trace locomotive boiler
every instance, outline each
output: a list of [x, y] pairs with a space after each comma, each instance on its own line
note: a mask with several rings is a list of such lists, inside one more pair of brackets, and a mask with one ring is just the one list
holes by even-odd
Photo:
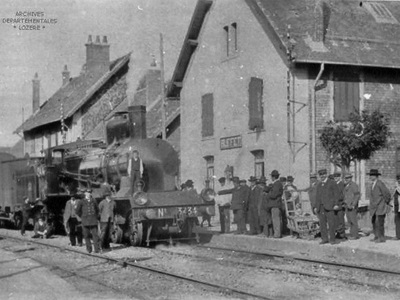
[[[163, 240], [190, 239], [196, 237], [192, 232], [198, 222], [196, 214], [199, 207], [207, 205], [196, 192], [184, 191], [178, 191], [176, 182], [179, 169], [179, 159], [178, 154], [168, 142], [160, 139], [146, 137], [146, 108], [142, 106], [130, 106], [127, 112], [116, 113], [106, 126], [106, 144], [99, 141], [80, 141], [51, 148], [46, 151], [46, 180], [47, 186], [43, 188], [46, 206], [49, 212], [60, 215], [70, 194], [76, 193], [80, 189], [91, 189], [95, 198], [102, 199], [103, 183], [99, 178], [103, 178], [114, 190], [113, 198], [117, 203], [116, 226], [111, 236], [114, 242], [128, 241], [131, 245], [138, 246], [146, 242], [147, 246], [152, 240]], [[143, 163], [143, 175], [139, 184], [135, 187], [128, 173], [129, 162], [133, 150], [137, 150]]]

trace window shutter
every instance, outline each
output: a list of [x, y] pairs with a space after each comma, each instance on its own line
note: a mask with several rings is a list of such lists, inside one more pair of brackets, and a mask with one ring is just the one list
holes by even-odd
[[258, 78], [252, 77], [249, 84], [249, 130], [263, 129], [263, 106], [262, 102], [263, 88], [263, 80]]
[[214, 132], [214, 119], [213, 98], [213, 94], [206, 94], [202, 96], [202, 137], [204, 137], [213, 136]]

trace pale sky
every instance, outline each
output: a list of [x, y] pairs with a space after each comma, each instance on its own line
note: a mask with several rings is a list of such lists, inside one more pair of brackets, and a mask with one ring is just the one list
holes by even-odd
[[[0, 146], [11, 146], [17, 142], [19, 137], [12, 133], [23, 121], [22, 107], [24, 110], [24, 118], [28, 118], [32, 112], [32, 78], [37, 71], [41, 82], [41, 104], [47, 99], [61, 86], [62, 80], [61, 74], [64, 65], [68, 65], [72, 77], [78, 76], [86, 57], [85, 44], [89, 35], [107, 35], [110, 46], [111, 61], [133, 50], [132, 61], [140, 68], [150, 64], [152, 53], [159, 62], [159, 34], [163, 33], [164, 41], [166, 80], [171, 76], [197, 0], [50, 0], [2, 0], [0, 18]], [[57, 19], [56, 24], [42, 24], [41, 30], [19, 30], [20, 24], [7, 23], [7, 18], [16, 18], [19, 11], [24, 12], [43, 12], [43, 19]]]

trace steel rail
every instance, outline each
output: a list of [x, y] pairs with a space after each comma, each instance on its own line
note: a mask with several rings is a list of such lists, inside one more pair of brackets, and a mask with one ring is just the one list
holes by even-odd
[[[379, 288], [387, 288], [385, 285], [379, 284], [369, 282], [361, 281], [355, 279], [345, 278], [339, 278], [334, 275], [323, 274], [315, 272], [302, 270], [296, 270], [295, 268], [275, 266], [262, 266], [251, 263], [229, 259], [220, 260], [218, 259], [201, 255], [189, 253], [182, 253], [173, 251], [169, 251], [164, 249], [155, 249], [155, 251], [160, 251], [174, 255], [187, 256], [197, 258], [205, 258], [219, 262], [233, 264], [238, 264], [250, 267], [255, 267], [263, 269], [281, 272], [285, 272], [293, 274], [311, 277], [317, 278], [321, 278], [337, 280], [352, 284], [363, 286], [367, 285], [372, 287]], [[225, 251], [242, 253], [256, 255], [260, 255], [267, 256], [264, 254], [258, 254], [253, 252], [245, 251], [239, 251], [231, 249], [220, 248], [216, 247], [203, 246], [197, 245], [196, 247], [202, 248], [206, 248]], [[399, 288], [394, 288], [400, 290], [400, 286]]]
[[0, 236], [6, 239], [10, 239], [25, 242], [27, 242], [47, 247], [54, 248], [87, 256], [97, 258], [116, 263], [123, 266], [128, 266], [143, 270], [154, 273], [193, 283], [198, 284], [216, 289], [219, 291], [223, 291], [229, 293], [233, 293], [257, 299], [272, 300], [273, 298], [265, 297], [267, 296], [258, 295], [214, 283], [187, 277], [177, 274], [145, 266], [140, 265], [123, 260], [104, 256], [99, 254], [88, 253], [81, 251], [60, 246], [49, 244], [35, 240], [32, 241], [21, 238], [9, 236], [4, 234], [0, 234]]
[[202, 248], [207, 248], [225, 251], [232, 251], [250, 254], [252, 254], [270, 257], [277, 257], [290, 260], [294, 260], [307, 262], [314, 263], [329, 265], [338, 267], [342, 267], [359, 270], [377, 272], [386, 274], [399, 275], [400, 277], [400, 271], [391, 270], [379, 268], [375, 268], [353, 264], [349, 264], [330, 261], [301, 257], [293, 255], [282, 254], [274, 253], [269, 251], [263, 252], [252, 252], [244, 250], [232, 249], [222, 247], [199, 245], [196, 246]]

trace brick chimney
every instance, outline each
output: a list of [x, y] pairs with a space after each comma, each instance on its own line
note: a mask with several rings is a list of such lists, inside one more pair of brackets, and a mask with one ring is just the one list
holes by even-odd
[[36, 72], [32, 81], [33, 90], [32, 99], [32, 114], [39, 110], [40, 106], [40, 80], [37, 73]]
[[317, 42], [324, 43], [327, 30], [329, 24], [330, 14], [330, 9], [327, 3], [323, 0], [316, 0], [314, 11], [314, 33], [312, 37], [313, 42]]
[[95, 42], [93, 42], [91, 34], [89, 35], [87, 43], [85, 44], [86, 48], [86, 72], [104, 74], [109, 70], [110, 60], [110, 45], [108, 44], [107, 37], [103, 36], [102, 42], [100, 39], [100, 36], [96, 36]]
[[67, 68], [67, 64], [66, 66], [65, 64], [64, 69], [62, 72], [62, 86], [66, 85], [69, 82], [70, 78], [70, 73], [68, 69]]

